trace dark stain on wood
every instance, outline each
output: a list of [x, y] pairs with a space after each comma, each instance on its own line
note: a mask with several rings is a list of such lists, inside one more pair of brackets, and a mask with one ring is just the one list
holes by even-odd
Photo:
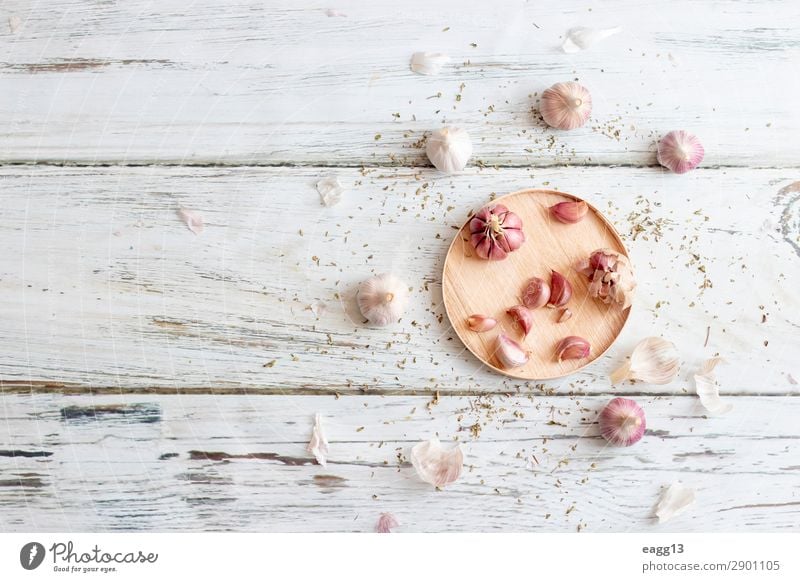
[[720, 457], [729, 456], [735, 454], [732, 452], [717, 452], [710, 450], [703, 451], [691, 452], [676, 453], [673, 455], [675, 461], [682, 461], [687, 458], [698, 457]]
[[326, 489], [341, 488], [346, 486], [347, 479], [338, 476], [321, 474], [323, 475], [313, 475], [313, 483], [318, 486]]
[[164, 453], [159, 456], [159, 460], [166, 460], [178, 457], [180, 453]]
[[153, 318], [152, 323], [157, 326], [168, 329], [179, 330], [184, 328], [186, 324], [182, 322], [175, 320], [161, 319]]
[[163, 66], [171, 63], [167, 60], [129, 59], [104, 59], [82, 58], [71, 58], [69, 59], [52, 59], [38, 63], [1, 63], [0, 67], [4, 69], [32, 73], [52, 73], [75, 72], [102, 69], [108, 67], [121, 66], [144, 65], [148, 66], [155, 65]]
[[253, 453], [231, 454], [223, 452], [213, 452], [192, 450], [188, 452], [190, 460], [224, 461], [237, 460], [271, 460], [280, 462], [287, 465], [296, 466], [311, 464], [315, 463], [314, 459], [280, 455], [277, 453]]
[[65, 407], [60, 410], [62, 421], [96, 421], [120, 418], [124, 418], [126, 422], [149, 423], [159, 422], [161, 418], [161, 410], [159, 405], [154, 403], [141, 403], [137, 404], [117, 404], [90, 406], [71, 406]]
[[12, 457], [10, 458], [19, 457], [29, 458], [44, 457], [49, 457], [53, 455], [53, 452], [47, 451], [27, 451], [15, 449], [13, 450], [0, 450], [0, 457]]
[[226, 485], [229, 485], [233, 483], [232, 479], [214, 474], [201, 473], [195, 472], [188, 472], [177, 475], [178, 479], [190, 482], [192, 484]]
[[17, 477], [19, 478], [4, 479], [0, 479], [0, 487], [8, 487], [15, 488], [13, 487], [32, 488], [41, 488], [46, 486], [46, 484], [40, 477]]

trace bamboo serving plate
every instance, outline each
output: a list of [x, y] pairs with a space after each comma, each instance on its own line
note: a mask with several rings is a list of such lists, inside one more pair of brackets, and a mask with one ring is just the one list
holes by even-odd
[[[491, 204], [502, 204], [521, 218], [526, 240], [519, 249], [511, 253], [502, 262], [479, 259], [469, 240], [469, 220], [464, 224], [451, 244], [445, 261], [443, 275], [443, 296], [446, 312], [455, 331], [468, 350], [487, 366], [505, 375], [524, 380], [545, 380], [563, 377], [580, 370], [602, 355], [620, 334], [627, 320], [630, 309], [623, 310], [616, 304], [608, 305], [588, 296], [588, 279], [573, 269], [575, 264], [598, 248], [609, 248], [628, 256], [623, 242], [610, 222], [592, 204], [583, 220], [575, 224], [563, 224], [550, 215], [549, 207], [563, 201], [582, 199], [570, 194], [544, 189], [527, 189], [497, 198]], [[533, 310], [534, 325], [527, 338], [523, 339], [512, 319], [505, 312], [508, 308], [521, 303], [522, 290], [529, 278], [536, 276], [549, 282], [551, 268], [567, 277], [573, 288], [573, 295], [567, 305], [574, 315], [568, 320], [559, 324], [560, 310], [546, 307]], [[530, 351], [530, 358], [526, 365], [511, 369], [502, 368], [494, 353], [496, 336], [501, 332], [518, 341]], [[590, 342], [591, 352], [588, 358], [558, 362], [555, 353], [557, 344], [564, 338], [573, 335], [583, 337]], [[478, 333], [468, 329], [467, 318], [475, 313], [497, 318], [498, 325], [488, 332]]]

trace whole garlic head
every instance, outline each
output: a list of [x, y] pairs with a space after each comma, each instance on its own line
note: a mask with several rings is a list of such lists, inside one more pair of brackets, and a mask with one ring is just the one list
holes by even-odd
[[559, 129], [568, 130], [580, 127], [589, 119], [592, 108], [592, 99], [588, 90], [577, 82], [563, 82], [555, 84], [544, 91], [541, 97], [540, 110], [544, 120], [549, 126]]
[[452, 174], [463, 170], [472, 154], [472, 146], [470, 138], [466, 131], [457, 127], [445, 127], [435, 131], [428, 137], [426, 145], [426, 154], [433, 165], [440, 171], [448, 174]]
[[408, 298], [408, 287], [403, 281], [391, 274], [384, 273], [363, 281], [359, 286], [357, 296], [357, 301], [361, 314], [372, 324], [378, 326], [385, 326], [398, 321], [403, 314]]

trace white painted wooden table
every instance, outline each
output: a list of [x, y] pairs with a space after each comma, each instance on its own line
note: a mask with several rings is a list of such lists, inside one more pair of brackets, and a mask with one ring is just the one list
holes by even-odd
[[[405, 531], [776, 531], [800, 529], [800, 331], [800, 146], [796, 100], [800, 87], [800, 5], [795, 2], [709, 1], [506, 2], [501, 6], [475, 2], [221, 2], [60, 0], [49, 5], [12, 0], [0, 4], [0, 379], [0, 528], [4, 531], [180, 530], [371, 531], [380, 512], [395, 512]], [[441, 267], [454, 227], [493, 195], [544, 185], [582, 195], [607, 212], [629, 245], [641, 287], [626, 331], [607, 354], [575, 377], [545, 384], [512, 381], [484, 370], [454, 337], [441, 302]], [[645, 335], [663, 335], [679, 345], [685, 360], [679, 379], [667, 386], [610, 385], [606, 376]], [[390, 269], [413, 285], [413, 306], [399, 325], [384, 330], [365, 327], [353, 309], [353, 287], [365, 276]], [[567, 134], [547, 130], [536, 113], [536, 95], [553, 82], [577, 78], [593, 91], [595, 107], [590, 126]], [[418, 481], [406, 459], [411, 444], [431, 436], [463, 442], [469, 468], [455, 486], [438, 492]], [[633, 396], [647, 409], [649, 430], [642, 442], [629, 449], [609, 449], [598, 435], [596, 413], [612, 395]], [[461, 176], [446, 178], [428, 166], [419, 145], [426, 132], [447, 122], [468, 128], [475, 145], [474, 162]], [[699, 133], [708, 152], [703, 167], [686, 176], [668, 175], [654, 163], [654, 141], [668, 130], [683, 128]], [[736, 407], [725, 417], [707, 418], [693, 394], [691, 375], [700, 361], [717, 353], [729, 360], [719, 373], [723, 393]], [[678, 479], [697, 490], [698, 503], [685, 514], [661, 526], [651, 517], [660, 489]], [[621, 25], [625, 31], [584, 53], [566, 55], [558, 49], [567, 28]], [[316, 411], [326, 417], [332, 455], [326, 468], [314, 464], [304, 449]], [[408, 66], [411, 52], [446, 51], [454, 60], [437, 78], [413, 75]], [[350, 190], [340, 206], [321, 207], [314, 183], [335, 174]], [[193, 236], [175, 215], [183, 205], [204, 215], [206, 232]]]

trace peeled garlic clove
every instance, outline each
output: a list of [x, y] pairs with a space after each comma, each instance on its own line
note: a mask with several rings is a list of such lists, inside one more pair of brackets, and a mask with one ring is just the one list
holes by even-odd
[[329, 450], [329, 445], [322, 426], [322, 416], [318, 412], [315, 416], [315, 422], [312, 431], [312, 436], [307, 446], [307, 451], [314, 456], [318, 464], [326, 467], [326, 461]]
[[502, 204], [497, 204], [485, 207], [475, 214], [470, 221], [468, 226], [470, 233], [470, 241], [480, 258], [491, 260], [504, 260], [509, 253], [518, 249], [525, 240], [521, 219]]
[[558, 129], [569, 130], [582, 126], [591, 116], [592, 102], [591, 95], [585, 87], [575, 82], [564, 82], [555, 84], [543, 92], [540, 104], [540, 111], [545, 122], [550, 126]]
[[522, 301], [524, 305], [530, 309], [536, 309], [546, 305], [550, 298], [550, 287], [548, 283], [542, 279], [537, 277], [533, 277], [527, 282], [522, 294]]
[[682, 513], [695, 502], [695, 491], [676, 481], [667, 489], [662, 494], [655, 511], [660, 524]]
[[372, 324], [378, 326], [384, 326], [398, 321], [402, 315], [408, 299], [408, 286], [392, 274], [380, 274], [361, 283], [358, 290], [357, 299], [359, 308], [363, 316]]
[[611, 382], [615, 384], [628, 379], [635, 380], [640, 380], [648, 383], [661, 385], [671, 382], [677, 375], [680, 368], [680, 361], [676, 347], [670, 342], [659, 337], [648, 337], [641, 341], [635, 348], [629, 360], [610, 375]]
[[721, 357], [716, 357], [705, 361], [699, 373], [694, 375], [696, 392], [698, 395], [702, 405], [710, 412], [714, 414], [725, 414], [729, 412], [733, 409], [733, 405], [729, 403], [724, 403], [720, 397], [719, 390], [714, 372], [716, 366], [724, 361]]
[[375, 531], [378, 533], [391, 533], [391, 529], [400, 526], [398, 521], [393, 514], [389, 513], [381, 513], [377, 522]]
[[519, 367], [525, 365], [529, 359], [529, 355], [527, 351], [524, 347], [504, 334], [497, 335], [495, 352], [499, 361], [503, 368], [509, 369]]
[[511, 316], [517, 326], [521, 329], [523, 338], [527, 336], [533, 326], [533, 317], [531, 311], [523, 305], [517, 305], [507, 310], [506, 313]]
[[582, 260], [575, 266], [576, 270], [586, 276], [589, 280], [588, 291], [590, 296], [608, 304], [613, 303], [621, 305], [623, 310], [629, 308], [633, 300], [636, 283], [629, 259], [625, 256], [611, 249], [597, 249], [588, 258]]
[[584, 201], [565, 201], [557, 204], [550, 207], [550, 211], [554, 218], [563, 223], [572, 224], [579, 222], [584, 218], [588, 211], [588, 204]]
[[670, 132], [659, 141], [657, 148], [657, 159], [660, 164], [674, 172], [680, 174], [690, 171], [699, 165], [704, 157], [704, 148], [696, 136], [683, 130], [678, 130]]
[[589, 356], [591, 349], [588, 341], [578, 336], [568, 336], [561, 340], [556, 347], [556, 355], [559, 363], [565, 360], [574, 359], [582, 359]]
[[446, 450], [436, 437], [426, 441], [420, 442], [411, 449], [410, 460], [420, 478], [424, 481], [440, 488], [456, 481], [461, 475], [463, 464], [463, 453], [459, 444]]
[[551, 273], [551, 277], [550, 286], [551, 292], [548, 306], [555, 307], [561, 307], [569, 301], [573, 292], [572, 287], [568, 280], [561, 274], [553, 270]]
[[477, 332], [484, 332], [492, 329], [497, 325], [497, 320], [488, 316], [480, 314], [475, 314], [467, 318], [467, 324], [470, 330]]
[[644, 412], [635, 401], [623, 398], [613, 398], [604, 408], [599, 415], [598, 420], [602, 436], [610, 443], [619, 446], [631, 446], [640, 440], [644, 434], [646, 427], [646, 420]]
[[594, 44], [622, 31], [622, 27], [604, 28], [575, 27], [567, 31], [566, 37], [561, 48], [566, 53], [575, 53], [589, 48]]
[[440, 171], [450, 175], [464, 169], [472, 153], [472, 145], [468, 133], [463, 129], [455, 127], [446, 127], [435, 131], [427, 138], [426, 147], [426, 154], [433, 165]]
[[423, 75], [435, 75], [439, 73], [443, 67], [450, 62], [450, 57], [443, 53], [423, 52], [417, 52], [412, 55], [410, 67], [413, 72]]

